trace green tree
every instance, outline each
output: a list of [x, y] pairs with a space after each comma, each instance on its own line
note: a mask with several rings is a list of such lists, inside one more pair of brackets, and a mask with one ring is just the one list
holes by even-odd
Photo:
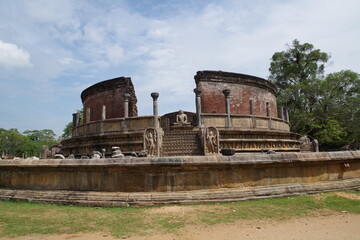
[[[329, 54], [322, 52], [318, 49], [314, 49], [313, 45], [308, 43], [302, 44], [297, 40], [295, 39], [291, 46], [287, 46], [287, 51], [277, 52], [273, 55], [269, 70], [270, 72], [269, 80], [273, 82], [278, 87], [279, 100], [278, 98], [279, 103], [287, 106], [297, 114], [301, 115], [303, 111], [311, 112], [318, 99], [319, 79], [323, 78], [324, 69], [324, 65], [330, 58]], [[293, 123], [296, 127], [298, 119], [294, 119]]]
[[360, 97], [359, 74], [348, 70], [335, 73], [324, 76], [325, 63], [330, 59], [329, 54], [322, 52], [309, 43], [301, 44], [298, 40], [294, 40], [291, 46], [287, 46], [286, 51], [276, 52], [272, 57], [269, 70], [270, 72], [269, 80], [273, 82], [278, 88], [278, 103], [288, 108], [290, 113], [291, 129], [294, 132], [305, 134], [318, 138], [320, 145], [323, 150], [330, 149], [339, 149], [341, 145], [360, 141], [359, 125], [360, 123]]
[[[321, 97], [318, 102], [315, 114], [321, 123], [323, 124], [330, 121], [337, 121], [342, 130], [346, 134], [341, 134], [343, 138], [335, 137], [331, 145], [334, 147], [345, 144], [360, 143], [360, 76], [359, 74], [349, 70], [343, 70], [343, 71], [332, 73], [326, 76], [326, 78], [321, 83]], [[333, 126], [328, 129], [333, 129], [334, 125]]]
[[21, 157], [24, 155], [31, 156], [35, 155], [39, 152], [36, 151], [36, 146], [32, 140], [26, 136], [22, 135], [17, 129], [11, 129], [7, 130], [2, 128], [0, 128], [0, 150], [1, 154], [3, 153], [7, 155]]
[[63, 130], [62, 139], [68, 139], [72, 137], [73, 122], [69, 122]]
[[51, 129], [45, 129], [43, 130], [27, 130], [23, 132], [23, 134], [29, 137], [32, 141], [37, 142], [41, 142], [53, 144], [55, 143], [55, 139], [56, 135]]
[[29, 138], [33, 143], [35, 146], [35, 156], [39, 156], [40, 155], [42, 151], [42, 147], [47, 144], [50, 148], [51, 147], [56, 144], [56, 138], [55, 140], [56, 134], [50, 129], [45, 129], [43, 130], [27, 130], [22, 133]]

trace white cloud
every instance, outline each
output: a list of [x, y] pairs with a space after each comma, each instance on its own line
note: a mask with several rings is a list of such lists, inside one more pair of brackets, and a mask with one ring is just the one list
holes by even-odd
[[66, 57], [59, 60], [60, 63], [65, 65], [78, 64], [82, 64], [83, 62], [77, 59], [72, 58], [68, 57]]
[[4, 65], [3, 66], [12, 68], [13, 67], [28, 67], [32, 66], [31, 62], [30, 61], [30, 54], [26, 51], [19, 47], [15, 44], [11, 43], [7, 43], [0, 40], [0, 65]]
[[123, 48], [122, 48], [119, 46], [109, 46], [107, 50], [107, 56], [110, 63], [110, 64], [115, 65], [117, 65], [121, 63], [123, 59], [124, 55], [124, 53]]
[[[200, 70], [218, 70], [238, 72], [266, 78], [272, 54], [285, 49], [285, 44], [296, 38], [303, 42], [313, 43], [315, 47], [332, 54], [333, 65], [327, 69], [335, 71], [348, 68], [359, 72], [360, 46], [357, 42], [359, 38], [360, 1], [356, 0], [330, 1], [326, 0], [273, 1], [253, 0], [202, 1], [184, 0], [180, 4], [170, 1], [161, 4], [152, 2], [145, 5], [129, 1], [89, 1], [67, 0], [48, 3], [46, 0], [20, 1], [0, 1], [0, 38], [3, 44], [10, 44], [15, 51], [9, 51], [9, 45], [6, 45], [7, 58], [0, 54], [0, 64], [8, 66], [34, 66], [18, 71], [15, 76], [12, 71], [4, 71], [0, 79], [20, 79], [29, 82], [29, 87], [34, 87], [33, 82], [39, 82], [35, 90], [23, 89], [21, 82], [15, 90], [20, 95], [29, 92], [47, 92], [46, 96], [60, 97], [61, 91], [73, 94], [74, 101], [63, 106], [64, 97], [57, 103], [65, 109], [74, 108], [74, 104], [82, 104], [78, 101], [82, 86], [88, 86], [99, 81], [119, 76], [132, 77], [138, 98], [139, 115], [150, 114], [152, 110], [150, 92], [157, 90], [160, 94], [159, 105], [161, 113], [181, 109], [194, 110], [194, 94], [192, 90], [195, 86], [193, 76]], [[55, 116], [63, 113], [54, 112]]]

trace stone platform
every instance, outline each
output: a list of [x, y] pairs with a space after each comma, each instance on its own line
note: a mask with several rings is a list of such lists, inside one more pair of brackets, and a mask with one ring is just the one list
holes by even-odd
[[344, 152], [293, 153], [223, 156], [200, 156], [149, 158], [99, 159], [79, 159], [75, 160], [61, 159], [17, 160], [0, 160], [0, 200], [15, 200], [87, 205], [96, 206], [158, 205], [162, 204], [234, 201], [263, 198], [308, 194], [317, 192], [360, 188], [360, 151], [348, 151]]

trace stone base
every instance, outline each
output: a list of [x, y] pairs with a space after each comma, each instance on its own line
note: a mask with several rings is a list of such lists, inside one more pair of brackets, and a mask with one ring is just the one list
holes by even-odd
[[225, 202], [250, 200], [312, 194], [316, 193], [340, 190], [360, 189], [360, 179], [348, 179], [350, 180], [327, 181], [310, 184], [284, 184], [268, 186], [237, 188], [226, 188], [215, 190], [201, 190], [173, 192], [139, 192], [135, 193], [117, 192], [76, 191], [55, 190], [28, 190], [0, 189], [0, 200], [39, 202], [88, 206], [109, 206], [113, 207], [128, 206], [147, 206], [171, 204], [187, 204], [202, 203]]

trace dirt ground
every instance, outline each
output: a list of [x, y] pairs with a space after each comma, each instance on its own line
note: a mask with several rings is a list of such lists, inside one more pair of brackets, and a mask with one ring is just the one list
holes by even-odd
[[[312, 217], [304, 217], [291, 220], [286, 222], [254, 221], [251, 220], [241, 221], [229, 224], [221, 224], [213, 226], [187, 226], [178, 234], [161, 234], [150, 236], [145, 236], [123, 237], [119, 239], [138, 240], [206, 240], [225, 239], [229, 240], [236, 239], [249, 239], [253, 240], [258, 239], [275, 240], [287, 240], [292, 239], [296, 240], [305, 239], [329, 240], [334, 239], [348, 239], [346, 240], [360, 239], [360, 215], [345, 213], [336, 214], [336, 215]], [[29, 237], [10, 238], [16, 240], [93, 240], [104, 239], [108, 240], [117, 239], [108, 234], [94, 233], [89, 234], [52, 235], [40, 235]], [[10, 239], [8, 238], [0, 238], [1, 240]]]

